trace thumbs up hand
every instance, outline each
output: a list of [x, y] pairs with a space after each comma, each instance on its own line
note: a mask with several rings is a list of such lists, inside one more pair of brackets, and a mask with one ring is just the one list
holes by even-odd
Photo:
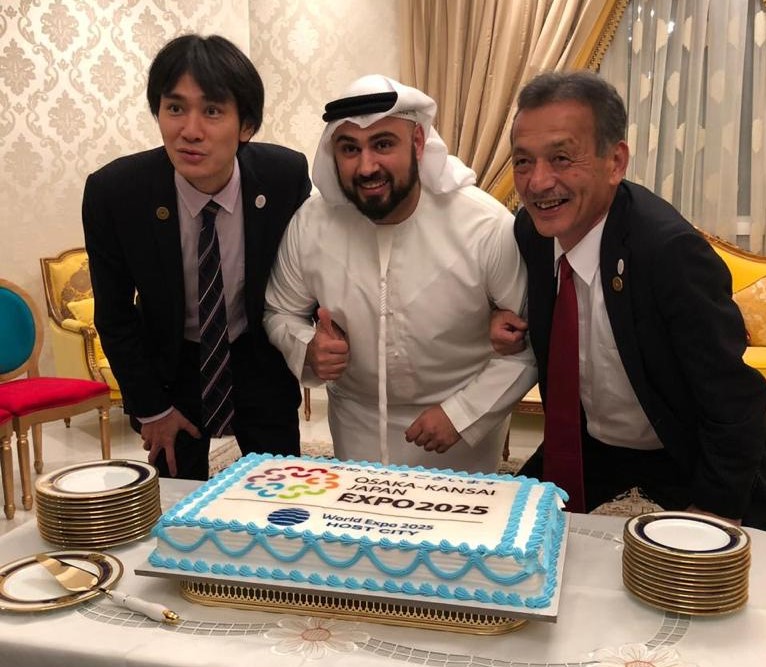
[[332, 320], [332, 316], [329, 310], [320, 306], [317, 311], [318, 320], [314, 337], [308, 344], [306, 358], [316, 376], [324, 381], [335, 380], [341, 377], [348, 363], [349, 353], [349, 345], [344, 331]]

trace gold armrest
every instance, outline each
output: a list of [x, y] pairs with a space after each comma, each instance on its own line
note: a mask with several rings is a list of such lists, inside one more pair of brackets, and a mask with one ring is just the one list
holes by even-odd
[[49, 320], [57, 374], [63, 377], [73, 377], [107, 382], [100, 368], [100, 357], [104, 356], [100, 350], [100, 346], [95, 328], [72, 318], [61, 321], [61, 327], [54, 320]]
[[[72, 332], [79, 333], [84, 328], [86, 329], [91, 328], [88, 324], [80, 320], [75, 319], [71, 318], [68, 318], [61, 321], [60, 325], [62, 328]], [[51, 320], [52, 325], [53, 327], [53, 320]]]

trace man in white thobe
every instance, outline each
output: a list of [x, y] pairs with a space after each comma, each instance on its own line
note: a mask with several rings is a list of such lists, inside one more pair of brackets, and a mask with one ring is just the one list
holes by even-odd
[[495, 473], [501, 457], [511, 407], [536, 383], [535, 358], [529, 350], [503, 358], [493, 352], [487, 335], [492, 308], [525, 309], [526, 270], [514, 240], [512, 214], [496, 200], [474, 186], [476, 174], [452, 155], [432, 126], [437, 104], [424, 93], [381, 75], [369, 75], [353, 83], [342, 98], [328, 104], [323, 118], [327, 123], [314, 160], [312, 177], [319, 191], [296, 212], [284, 236], [267, 290], [265, 326], [272, 343], [282, 351], [291, 369], [306, 387], [327, 382], [329, 424], [336, 458]]

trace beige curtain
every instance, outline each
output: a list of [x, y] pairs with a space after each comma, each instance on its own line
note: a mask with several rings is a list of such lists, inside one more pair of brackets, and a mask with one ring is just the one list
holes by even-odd
[[643, 0], [631, 4], [601, 65], [601, 76], [617, 85], [628, 107], [628, 141], [632, 155], [626, 177], [642, 184], [669, 201], [700, 228], [733, 242], [746, 242], [751, 250], [763, 253], [763, 238], [766, 225], [766, 202], [764, 195], [766, 152], [763, 145], [763, 129], [766, 122], [766, 11], [753, 0]]
[[439, 108], [436, 127], [451, 150], [476, 171], [480, 186], [507, 203], [514, 189], [509, 165], [510, 151], [509, 135], [515, 96], [520, 87], [535, 74], [545, 70], [592, 66], [605, 49], [604, 35], [618, 23], [626, 0], [400, 0], [401, 60], [402, 81], [428, 93], [437, 101]]

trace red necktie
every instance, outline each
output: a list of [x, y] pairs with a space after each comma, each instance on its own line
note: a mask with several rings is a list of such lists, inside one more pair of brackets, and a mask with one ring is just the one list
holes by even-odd
[[547, 392], [545, 409], [543, 478], [566, 490], [569, 496], [567, 509], [573, 512], [585, 512], [585, 499], [582, 466], [582, 453], [580, 423], [578, 318], [577, 299], [572, 269], [565, 255], [562, 255], [559, 266], [560, 282], [552, 319], [547, 376]]

